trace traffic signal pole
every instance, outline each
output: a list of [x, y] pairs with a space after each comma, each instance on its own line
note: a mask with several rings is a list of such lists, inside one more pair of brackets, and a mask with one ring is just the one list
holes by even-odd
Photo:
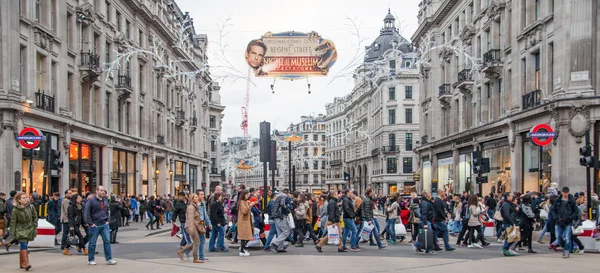
[[543, 180], [542, 182], [543, 176], [543, 146], [539, 146], [539, 166], [538, 170], [539, 182], [539, 192], [543, 192]]
[[[586, 167], [586, 181], [587, 191], [586, 195], [587, 197], [587, 201], [588, 219], [591, 220], [593, 219], [592, 211], [591, 186], [590, 166], [588, 164]], [[586, 146], [591, 147], [590, 140], [590, 134], [589, 130], [587, 130], [585, 136]], [[597, 160], [592, 160], [594, 166], [597, 166]], [[594, 155], [593, 151], [591, 155]]]

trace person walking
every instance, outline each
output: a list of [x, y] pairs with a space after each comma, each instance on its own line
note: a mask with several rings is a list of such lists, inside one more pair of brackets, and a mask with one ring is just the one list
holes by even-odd
[[269, 234], [267, 236], [266, 242], [263, 249], [267, 252], [271, 252], [270, 247], [272, 241], [275, 236], [277, 236], [277, 228], [274, 219], [272, 218], [273, 214], [272, 211], [273, 205], [277, 196], [277, 193], [272, 193], [270, 197], [271, 197], [267, 205], [266, 209], [264, 213], [269, 216], [269, 220], [268, 222], [270, 226]]
[[308, 205], [305, 198], [305, 194], [300, 194], [298, 197], [296, 204], [297, 204], [294, 211], [296, 222], [295, 220], [296, 230], [294, 236], [294, 240], [296, 243], [295, 247], [303, 247], [304, 245], [303, 243], [306, 232], [306, 216], [308, 209]]
[[390, 199], [386, 208], [386, 213], [387, 215], [385, 231], [387, 233], [387, 237], [389, 237], [388, 243], [393, 245], [396, 244], [395, 228], [395, 224], [398, 219], [398, 214], [399, 206], [397, 197], [395, 198], [391, 198], [390, 196]]
[[527, 244], [528, 246], [528, 252], [533, 254], [537, 253], [532, 248], [532, 240], [533, 232], [536, 216], [532, 207], [531, 195], [527, 194], [522, 197], [522, 203], [520, 207], [521, 216], [519, 219], [519, 226], [521, 234], [521, 238], [520, 242], [523, 246]]
[[[216, 192], [211, 197], [211, 202], [209, 206], [210, 210], [209, 216], [212, 224], [213, 225], [209, 242], [209, 247], [208, 245], [209, 252], [214, 252], [218, 251], [222, 252], [226, 252], [230, 251], [224, 246], [224, 238], [225, 226], [227, 226], [227, 221], [225, 217], [223, 202], [223, 192]], [[215, 246], [215, 241], [216, 243], [216, 249]]]
[[[506, 229], [508, 233], [508, 228], [515, 227], [517, 223], [516, 216], [516, 211], [514, 201], [514, 195], [511, 193], [504, 193], [504, 201], [501, 208], [501, 213], [505, 231]], [[504, 243], [503, 250], [504, 256], [515, 256], [517, 253], [510, 249], [514, 242], [508, 242], [509, 238], [508, 234], [506, 234]]]
[[205, 236], [208, 231], [205, 228], [212, 229], [211, 221], [209, 216], [207, 212], [207, 205], [205, 201], [205, 194], [203, 191], [199, 191], [198, 198], [199, 199], [198, 208], [201, 225], [204, 227], [204, 233], [199, 233], [199, 240], [200, 238], [199, 247], [199, 254], [198, 259], [207, 262], [209, 259], [205, 257], [204, 252], [206, 241], [206, 236]]
[[165, 203], [164, 201], [165, 207], [164, 206], [165, 213], [166, 223], [171, 223], [172, 221], [173, 207], [173, 203], [170, 197], [168, 198], [166, 198]]
[[122, 204], [117, 196], [113, 195], [109, 204], [110, 218], [109, 229], [110, 227], [110, 244], [118, 244], [116, 239], [118, 231], [118, 229], [122, 224], [122, 214], [124, 209]]
[[68, 208], [70, 204], [70, 200], [73, 193], [69, 190], [65, 190], [65, 195], [61, 203], [61, 207], [60, 220], [62, 224], [62, 229], [61, 250], [63, 250], [63, 254], [66, 255], [72, 255], [69, 251], [69, 247], [70, 247], [67, 243], [68, 232], [69, 228], [68, 219]]
[[189, 244], [193, 244], [190, 236], [187, 232], [185, 228], [186, 222], [186, 210], [188, 205], [188, 201], [186, 196], [184, 192], [180, 192], [177, 199], [174, 204], [173, 220], [174, 224], [179, 217], [180, 225], [181, 240], [180, 243], [180, 249]]
[[289, 237], [291, 232], [291, 228], [288, 221], [288, 216], [291, 212], [290, 207], [291, 206], [289, 198], [286, 194], [290, 194], [288, 189], [284, 189], [277, 197], [274, 202], [271, 211], [272, 215], [273, 214], [271, 218], [275, 221], [275, 226], [277, 230], [277, 234], [270, 245], [275, 249], [277, 253], [285, 253], [287, 247], [285, 241]]
[[155, 230], [153, 226], [155, 222], [158, 229], [158, 221], [156, 216], [156, 212], [154, 200], [154, 196], [150, 196], [148, 200], [146, 201], [145, 210], [147, 214], [148, 219], [148, 223], [144, 226], [150, 230]]
[[199, 196], [193, 193], [189, 197], [190, 201], [187, 207], [186, 212], [186, 218], [185, 227], [186, 231], [192, 239], [193, 244], [188, 244], [177, 252], [177, 254], [182, 261], [183, 259], [183, 254], [186, 254], [192, 251], [193, 263], [204, 263], [204, 261], [198, 258], [199, 252], [200, 236], [203, 236], [206, 231], [204, 226], [200, 219], [200, 214], [198, 209], [198, 205], [200, 201]]
[[569, 192], [569, 187], [563, 187], [561, 196], [557, 199], [551, 209], [554, 216], [556, 225], [555, 226], [556, 240], [550, 245], [556, 252], [558, 244], [563, 246], [563, 258], [569, 258], [571, 250], [572, 223], [578, 220], [577, 206], [574, 197]]
[[417, 237], [419, 233], [421, 219], [421, 211], [419, 205], [420, 201], [419, 198], [413, 198], [413, 201], [409, 208], [410, 211], [409, 222], [412, 226], [411, 230], [412, 234], [410, 243], [414, 243], [417, 241]]
[[[467, 225], [469, 229], [470, 239], [470, 243], [468, 244], [468, 248], [479, 248], [479, 249], [483, 248], [481, 244], [477, 242], [479, 236], [482, 232], [481, 228], [482, 224], [480, 216], [482, 212], [482, 210], [479, 204], [477, 195], [471, 194], [467, 200], [468, 204], [468, 210], [466, 215], [467, 217]], [[478, 236], [475, 236], [475, 231]]]
[[346, 189], [342, 198], [342, 214], [343, 218], [344, 226], [341, 237], [344, 249], [348, 249], [346, 247], [347, 237], [349, 236], [351, 241], [350, 250], [354, 251], [358, 251], [360, 250], [357, 245], [357, 242], [355, 242], [355, 238], [357, 233], [357, 228], [354, 222], [355, 212], [352, 200], [354, 194], [352, 190]]
[[442, 189], [438, 189], [437, 197], [435, 198], [434, 205], [434, 231], [436, 239], [442, 236], [444, 245], [446, 251], [451, 251], [455, 250], [449, 243], [449, 238], [447, 226], [447, 219], [448, 215], [447, 210], [447, 206], [445, 200], [447, 196], [446, 191]]
[[251, 255], [246, 249], [247, 242], [253, 239], [253, 228], [251, 211], [251, 207], [255, 205], [257, 201], [252, 202], [248, 201], [250, 194], [247, 190], [242, 190], [239, 196], [238, 205], [238, 215], [237, 236], [240, 241], [240, 247], [239, 256], [243, 257]]
[[38, 215], [35, 207], [31, 204], [29, 199], [24, 192], [17, 192], [14, 197], [13, 202], [13, 208], [11, 216], [10, 226], [11, 232], [8, 238], [9, 243], [7, 245], [7, 250], [13, 243], [18, 242], [20, 247], [20, 254], [19, 258], [20, 262], [20, 268], [28, 271], [31, 267], [29, 259], [28, 243], [34, 240], [37, 235]]
[[60, 194], [59, 192], [55, 192], [52, 197], [48, 202], [47, 204], [47, 208], [48, 214], [47, 219], [50, 224], [54, 225], [55, 229], [54, 233], [55, 245], [60, 245], [57, 238], [59, 233], [62, 231], [62, 224], [60, 220], [61, 206], [60, 198]]
[[83, 255], [88, 255], [88, 251], [85, 246], [87, 242], [85, 241], [80, 229], [83, 223], [83, 208], [82, 203], [83, 199], [81, 195], [76, 194], [72, 196], [69, 208], [68, 209], [69, 233], [78, 237], [78, 241], [77, 250], [80, 254], [83, 250]]
[[[329, 192], [326, 210], [327, 227], [323, 228], [326, 232], [328, 226], [333, 226], [337, 229], [339, 234], [339, 238], [342, 238], [342, 229], [340, 223], [341, 214], [338, 208], [338, 196], [337, 191], [333, 190]], [[322, 252], [322, 246], [328, 243], [328, 235], [326, 234], [315, 247], [318, 252]], [[344, 249], [343, 245], [341, 240], [339, 240], [338, 245], [338, 252], [348, 252], [348, 250]]]
[[97, 186], [96, 195], [91, 197], [86, 203], [84, 210], [84, 222], [89, 226], [90, 236], [88, 247], [89, 248], [88, 255], [88, 265], [96, 265], [95, 258], [95, 252], [98, 236], [102, 237], [104, 252], [105, 257], [108, 265], [114, 265], [118, 262], [112, 259], [112, 251], [110, 243], [109, 213], [109, 204], [106, 196], [106, 192], [103, 186]]
[[366, 191], [366, 195], [362, 203], [361, 214], [361, 218], [362, 222], [366, 222], [373, 225], [373, 229], [372, 232], [377, 235], [375, 238], [377, 245], [379, 249], [385, 249], [386, 246], [383, 245], [378, 235], [379, 233], [379, 225], [377, 224], [377, 220], [374, 216], [374, 211], [375, 205], [373, 201], [374, 193], [372, 188], [368, 188]]

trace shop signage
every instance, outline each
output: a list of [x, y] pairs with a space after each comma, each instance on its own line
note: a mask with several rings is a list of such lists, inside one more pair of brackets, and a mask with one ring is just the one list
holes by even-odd
[[31, 127], [27, 127], [22, 130], [16, 138], [19, 142], [22, 147], [26, 149], [34, 149], [38, 147], [43, 139], [43, 135], [42, 134], [38, 129]]
[[531, 137], [532, 142], [539, 146], [545, 146], [551, 143], [553, 139], [557, 137], [557, 133], [552, 131], [554, 130], [547, 124], [538, 124], [532, 128], [529, 134], [530, 138]]

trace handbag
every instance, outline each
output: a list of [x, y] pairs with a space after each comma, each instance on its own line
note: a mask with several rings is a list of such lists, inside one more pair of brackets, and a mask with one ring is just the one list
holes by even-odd
[[288, 224], [292, 230], [293, 228], [294, 230], [295, 226], [294, 219], [291, 213], [292, 212], [289, 212], [287, 218]]
[[498, 221], [502, 222], [503, 220], [502, 216], [500, 211], [495, 211], [493, 218], [497, 221]]
[[75, 235], [74, 231], [70, 231], [67, 238], [67, 245], [72, 245], [74, 246], [79, 245], [79, 238]]
[[171, 237], [175, 236], [180, 230], [180, 229], [176, 224], [175, 226], [174, 222], [171, 230]]
[[584, 233], [584, 230], [583, 226], [579, 226], [575, 227], [572, 227], [572, 234], [575, 235], [580, 235]]
[[549, 219], [548, 218], [548, 211], [544, 210], [546, 209], [541, 209], [543, 210], [540, 210], [540, 219], [545, 220]]
[[204, 225], [204, 221], [200, 221], [200, 223], [195, 225], [198, 233], [200, 235], [204, 235], [206, 232], [205, 226]]

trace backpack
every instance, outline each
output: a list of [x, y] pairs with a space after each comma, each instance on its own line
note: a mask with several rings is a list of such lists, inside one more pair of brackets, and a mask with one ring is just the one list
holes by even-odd
[[231, 201], [229, 205], [229, 210], [231, 215], [236, 216], [237, 216], [238, 212], [238, 202], [236, 201]]
[[470, 206], [467, 206], [467, 208], [465, 212], [465, 218], [462, 219], [468, 219], [466, 220], [470, 219], [471, 214], [470, 210]]

